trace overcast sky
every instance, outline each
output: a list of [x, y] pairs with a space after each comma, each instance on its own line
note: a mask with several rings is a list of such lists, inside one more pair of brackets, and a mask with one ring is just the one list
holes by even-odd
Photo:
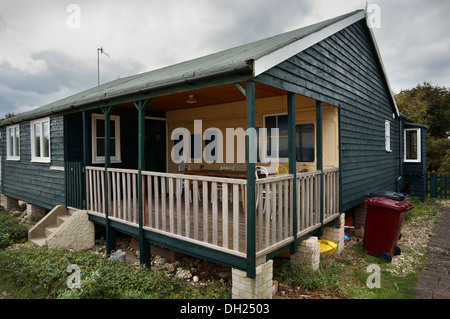
[[[109, 56], [100, 55], [100, 82], [104, 83], [122, 77], [148, 71], [275, 35], [366, 7], [366, 0], [154, 0], [150, 1], [136, 0], [119, 1], [55, 0], [0, 0], [0, 119], [7, 113], [20, 113], [49, 103], [97, 85], [97, 49], [102, 47]], [[434, 85], [450, 87], [450, 23], [448, 17], [450, 6], [450, 0], [375, 0], [368, 3], [378, 5], [381, 10], [381, 25], [374, 32], [392, 89], [396, 93], [426, 81]]]

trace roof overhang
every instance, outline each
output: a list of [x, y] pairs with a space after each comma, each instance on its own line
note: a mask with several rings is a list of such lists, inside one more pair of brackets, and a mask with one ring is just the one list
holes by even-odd
[[253, 74], [255, 77], [286, 60], [338, 32], [354, 23], [366, 17], [364, 11], [359, 11], [352, 15], [331, 25], [325, 27], [319, 30], [296, 41], [268, 54], [254, 60], [253, 65]]

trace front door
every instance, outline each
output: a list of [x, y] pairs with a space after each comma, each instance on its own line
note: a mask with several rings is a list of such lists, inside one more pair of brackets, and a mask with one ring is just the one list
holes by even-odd
[[166, 159], [167, 155], [166, 142], [166, 121], [162, 120], [152, 119], [146, 119], [145, 128], [145, 170], [147, 171], [166, 172]]

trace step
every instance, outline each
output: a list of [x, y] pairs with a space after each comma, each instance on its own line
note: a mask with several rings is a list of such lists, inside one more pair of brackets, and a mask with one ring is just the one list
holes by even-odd
[[61, 225], [69, 219], [70, 219], [71, 215], [60, 215], [62, 216], [58, 216], [57, 221], [57, 225], [59, 226]]
[[46, 227], [45, 230], [45, 236], [48, 237], [59, 229], [60, 226], [49, 226], [51, 227]]
[[46, 237], [41, 237], [37, 238], [33, 238], [29, 240], [34, 244], [38, 246], [44, 246], [46, 241]]

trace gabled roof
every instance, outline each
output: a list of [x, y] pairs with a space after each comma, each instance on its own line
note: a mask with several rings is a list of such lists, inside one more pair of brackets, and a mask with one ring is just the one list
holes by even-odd
[[[358, 10], [319, 23], [226, 50], [188, 61], [172, 65], [159, 69], [115, 80], [92, 88], [6, 120], [1, 122], [0, 126], [45, 116], [104, 101], [113, 101], [128, 95], [135, 95], [180, 86], [190, 82], [211, 79], [233, 75], [245, 78], [255, 77], [276, 65], [354, 23], [365, 18], [365, 10]], [[375, 38], [373, 38], [374, 43], [376, 48]], [[396, 109], [395, 101], [392, 97]], [[381, 64], [381, 59], [378, 55]]]

